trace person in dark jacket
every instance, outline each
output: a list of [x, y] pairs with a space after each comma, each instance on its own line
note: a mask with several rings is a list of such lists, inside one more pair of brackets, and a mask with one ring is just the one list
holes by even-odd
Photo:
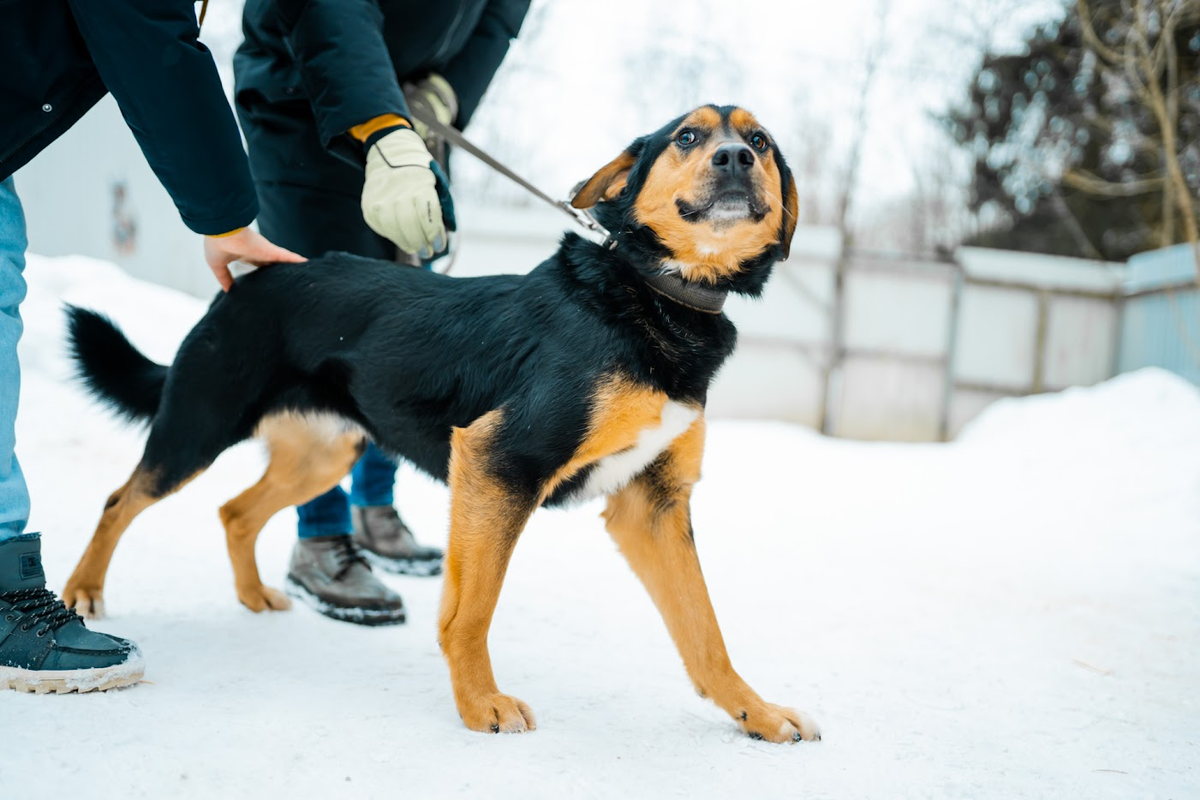
[[[244, 40], [235, 57], [235, 103], [248, 144], [252, 172], [261, 205], [260, 228], [274, 240], [309, 257], [333, 250], [421, 265], [445, 251], [454, 222], [445, 167], [445, 147], [409, 111], [419, 103], [443, 123], [466, 127], [528, 12], [529, 0], [247, 0], [244, 11]], [[371, 444], [352, 474], [351, 495], [339, 487], [299, 508], [299, 535], [285, 584], [289, 592], [333, 619], [369, 624], [403, 622], [403, 600], [374, 577], [366, 561], [392, 572], [430, 575], [441, 571], [441, 550], [419, 546], [394, 507], [395, 463]]]
[[114, 688], [139, 681], [145, 670], [140, 653], [132, 642], [86, 629], [80, 618], [47, 588], [40, 555], [40, 534], [25, 532], [30, 510], [29, 495], [14, 449], [19, 380], [17, 345], [22, 329], [19, 306], [27, 291], [23, 276], [26, 237], [23, 213], [12, 175], [70, 127], [109, 91], [113, 94], [152, 168], [172, 197], [185, 224], [204, 237], [204, 257], [225, 291], [233, 286], [228, 266], [234, 259], [258, 265], [304, 259], [247, 228], [257, 214], [257, 202], [244, 151], [213, 60], [198, 39], [198, 27], [192, 0], [125, 0], [115, 3], [92, 0], [8, 0], [0, 3], [0, 259], [0, 689], [67, 692]]

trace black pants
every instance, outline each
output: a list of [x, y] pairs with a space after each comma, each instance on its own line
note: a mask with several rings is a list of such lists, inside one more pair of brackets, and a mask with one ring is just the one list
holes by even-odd
[[248, 146], [250, 163], [260, 206], [258, 221], [261, 233], [276, 244], [308, 257], [315, 257], [330, 251], [342, 251], [366, 257], [395, 260], [396, 246], [371, 230], [363, 219], [360, 202], [364, 176], [362, 165], [353, 165], [329, 153], [321, 144], [315, 122], [306, 101], [269, 103], [256, 95], [238, 98], [237, 111]]

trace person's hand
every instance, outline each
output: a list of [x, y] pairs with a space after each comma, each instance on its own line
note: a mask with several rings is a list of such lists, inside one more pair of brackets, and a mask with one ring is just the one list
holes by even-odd
[[292, 263], [305, 262], [305, 258], [284, 248], [274, 245], [263, 236], [249, 228], [243, 228], [235, 233], [223, 236], [204, 236], [204, 253], [206, 261], [224, 291], [228, 291], [233, 285], [233, 278], [228, 267], [233, 261], [240, 261], [258, 267], [276, 263]]
[[424, 141], [427, 148], [445, 172], [447, 169], [447, 159], [446, 144], [444, 138], [430, 130], [416, 115], [422, 112], [433, 116], [443, 125], [449, 126], [454, 124], [458, 113], [458, 103], [456, 94], [447, 80], [439, 74], [431, 72], [421, 81], [403, 84], [402, 89], [413, 116], [412, 123], [414, 129]]
[[410, 128], [400, 127], [384, 135], [371, 145], [367, 155], [366, 174], [361, 200], [364, 219], [373, 231], [396, 244], [404, 252], [428, 260], [447, 247], [447, 228], [454, 229], [453, 207], [446, 182], [420, 136]]

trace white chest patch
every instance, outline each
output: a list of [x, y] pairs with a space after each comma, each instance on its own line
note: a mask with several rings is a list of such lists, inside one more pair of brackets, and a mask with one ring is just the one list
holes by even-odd
[[615, 492], [639, 474], [663, 452], [671, 442], [686, 431], [699, 415], [699, 409], [672, 401], [667, 401], [663, 408], [659, 425], [642, 429], [635, 444], [631, 448], [602, 459], [594, 465], [584, 485], [575, 496], [577, 500], [585, 500]]

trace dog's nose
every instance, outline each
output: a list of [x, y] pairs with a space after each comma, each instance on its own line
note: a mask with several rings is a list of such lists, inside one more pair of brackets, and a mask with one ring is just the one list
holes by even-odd
[[718, 147], [712, 158], [712, 164], [718, 172], [731, 176], [746, 173], [753, 166], [755, 157], [751, 148], [742, 143], [726, 143]]

